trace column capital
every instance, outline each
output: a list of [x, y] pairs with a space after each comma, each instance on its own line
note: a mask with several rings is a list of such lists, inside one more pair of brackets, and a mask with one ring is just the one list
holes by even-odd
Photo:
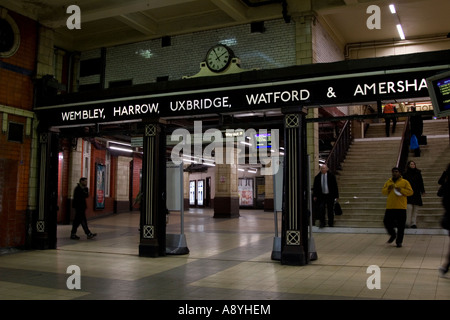
[[290, 106], [288, 107], [283, 107], [282, 106], [281, 111], [284, 115], [291, 114], [302, 114], [307, 115], [308, 111], [308, 108], [304, 106]]

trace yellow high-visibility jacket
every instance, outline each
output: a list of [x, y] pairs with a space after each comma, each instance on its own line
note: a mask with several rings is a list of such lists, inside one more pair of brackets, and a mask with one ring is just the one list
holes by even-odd
[[[382, 194], [387, 196], [386, 209], [407, 209], [407, 197], [412, 195], [414, 193], [410, 184], [407, 180], [401, 177], [395, 182], [390, 178], [384, 185], [382, 189]], [[394, 191], [396, 187], [400, 188], [401, 196], [396, 195]]]

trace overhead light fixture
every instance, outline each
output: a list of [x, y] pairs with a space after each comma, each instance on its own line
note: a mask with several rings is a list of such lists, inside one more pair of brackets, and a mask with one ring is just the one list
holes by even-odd
[[109, 146], [109, 149], [115, 150], [119, 151], [130, 152], [130, 153], [134, 151], [131, 149], [124, 148], [112, 146]]
[[390, 4], [389, 7], [391, 13], [396, 15], [397, 25], [396, 24], [397, 30], [401, 40], [405, 40], [405, 36], [404, 32], [400, 23], [400, 20], [395, 7], [394, 4]]
[[395, 14], [396, 12], [396, 10], [394, 4], [390, 4], [389, 7], [392, 14]]
[[401, 24], [397, 24], [397, 28], [399, 35], [402, 40], [405, 40], [405, 35], [402, 28]]
[[216, 167], [215, 166], [215, 164], [214, 163], [204, 162], [201, 164], [208, 166]]

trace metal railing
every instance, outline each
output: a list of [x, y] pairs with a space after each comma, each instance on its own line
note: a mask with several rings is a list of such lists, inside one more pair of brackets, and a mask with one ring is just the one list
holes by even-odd
[[344, 125], [335, 143], [326, 160], [326, 163], [330, 171], [335, 174], [341, 169], [341, 164], [346, 157], [349, 148], [351, 144], [353, 139], [351, 129], [351, 121], [347, 120]]
[[407, 162], [410, 149], [410, 141], [411, 137], [409, 116], [405, 121], [404, 129], [403, 129], [401, 141], [398, 153], [397, 161], [396, 165], [400, 170], [400, 172], [404, 172], [406, 168], [406, 164]]

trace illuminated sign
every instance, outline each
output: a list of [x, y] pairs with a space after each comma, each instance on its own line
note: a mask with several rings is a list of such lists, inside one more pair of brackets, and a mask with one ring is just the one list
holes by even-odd
[[167, 94], [162, 93], [93, 101], [53, 106], [42, 106], [34, 108], [41, 121], [49, 125], [58, 126], [81, 124], [91, 124], [122, 121], [137, 120], [145, 118], [201, 115], [248, 111], [297, 106], [306, 107], [333, 105], [351, 103], [364, 103], [385, 100], [420, 97], [425, 97], [429, 96], [426, 78], [433, 74], [431, 70], [430, 71], [411, 72], [370, 75], [347, 76], [343, 75], [326, 77], [325, 80], [315, 79], [298, 79], [279, 82], [251, 84], [241, 86], [214, 88], [203, 90], [172, 92]]
[[450, 114], [450, 71], [449, 71], [427, 78], [428, 89], [433, 106], [434, 113], [438, 117], [444, 117]]
[[270, 148], [271, 146], [271, 134], [269, 133], [264, 133], [262, 134], [255, 134], [256, 144], [257, 149], [262, 148]]

